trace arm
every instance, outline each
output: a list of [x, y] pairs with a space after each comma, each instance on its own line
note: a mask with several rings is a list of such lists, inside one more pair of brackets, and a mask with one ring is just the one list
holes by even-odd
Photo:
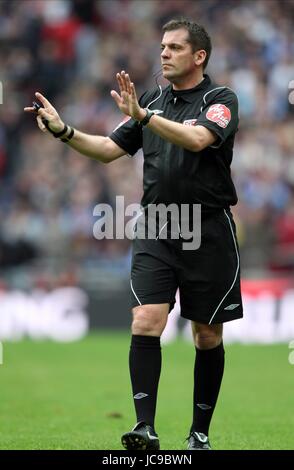
[[[154, 114], [147, 125], [152, 131], [164, 139], [174, 144], [194, 152], [198, 152], [211, 145], [217, 140], [216, 134], [205, 127], [200, 125], [192, 126], [186, 126], [180, 123], [174, 122]], [[116, 91], [112, 90], [111, 95], [122, 112], [130, 116], [137, 121], [142, 121], [146, 115], [146, 111], [140, 107], [137, 98], [134, 84], [130, 80], [129, 75], [122, 71], [121, 74], [117, 74], [117, 78], [120, 90], [120, 96]]]
[[86, 156], [94, 159], [104, 163], [109, 163], [117, 159], [126, 154], [126, 152], [117, 145], [114, 141], [107, 137], [86, 134], [79, 131], [75, 130], [74, 136], [68, 143], [69, 146], [76, 150], [80, 153]]
[[[147, 125], [150, 129], [161, 137], [176, 145], [177, 145], [193, 152], [198, 152], [211, 145], [218, 139], [214, 133], [203, 126], [199, 125], [193, 126], [186, 126], [182, 124], [171, 121], [157, 115], [153, 115]], [[145, 110], [142, 119], [145, 117]]]
[[[68, 143], [71, 147], [86, 156], [97, 160], [104, 163], [108, 163], [126, 154], [126, 152], [117, 145], [114, 141], [107, 137], [90, 135], [81, 132], [75, 129], [74, 135]], [[46, 128], [42, 119], [46, 119], [50, 128], [53, 132], [59, 132], [64, 128], [64, 124], [56, 110], [44, 96], [39, 93], [36, 93], [36, 97], [40, 100], [44, 107], [38, 110], [37, 120], [39, 128], [44, 132], [48, 132], [47, 128]], [[27, 112], [36, 112], [34, 107], [27, 107], [23, 109]]]

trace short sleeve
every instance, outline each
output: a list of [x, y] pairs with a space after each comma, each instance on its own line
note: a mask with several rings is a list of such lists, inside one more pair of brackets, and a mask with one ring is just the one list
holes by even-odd
[[216, 93], [214, 97], [212, 92], [212, 96], [205, 105], [200, 115], [197, 120], [197, 125], [201, 125], [212, 131], [218, 136], [218, 140], [212, 147], [216, 148], [222, 145], [230, 135], [235, 134], [238, 129], [239, 118], [238, 113], [238, 99], [235, 93], [227, 87], [223, 91]]
[[126, 151], [126, 153], [130, 155], [134, 155], [142, 146], [142, 129], [140, 125], [133, 119], [127, 116], [114, 130], [108, 137], [113, 140], [119, 147]]
[[[125, 116], [124, 120], [120, 123], [118, 125], [109, 136], [119, 147], [126, 151], [126, 153], [130, 155], [134, 155], [142, 146], [142, 139], [143, 137], [142, 128], [140, 124], [132, 118], [128, 116]], [[139, 98], [139, 103], [141, 107], [145, 107], [147, 92], [146, 92]]]

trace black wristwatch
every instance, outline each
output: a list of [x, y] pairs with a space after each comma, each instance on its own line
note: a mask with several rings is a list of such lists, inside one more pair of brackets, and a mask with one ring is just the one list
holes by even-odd
[[145, 112], [146, 110], [146, 115], [143, 120], [139, 121], [139, 124], [142, 126], [146, 126], [149, 122], [151, 118], [155, 113], [155, 112], [147, 108], [144, 108]]

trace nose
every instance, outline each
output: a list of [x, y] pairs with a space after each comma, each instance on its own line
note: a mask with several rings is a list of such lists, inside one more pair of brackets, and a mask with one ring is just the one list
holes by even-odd
[[161, 57], [164, 58], [168, 58], [169, 56], [169, 52], [167, 47], [166, 46], [163, 50], [162, 48]]

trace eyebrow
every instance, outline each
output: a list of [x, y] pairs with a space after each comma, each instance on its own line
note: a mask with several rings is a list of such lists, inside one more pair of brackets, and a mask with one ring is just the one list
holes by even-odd
[[181, 43], [165, 43], [167, 44], [161, 43], [161, 47], [165, 47], [166, 46], [170, 47], [175, 46], [179, 46], [181, 47], [185, 45]]

